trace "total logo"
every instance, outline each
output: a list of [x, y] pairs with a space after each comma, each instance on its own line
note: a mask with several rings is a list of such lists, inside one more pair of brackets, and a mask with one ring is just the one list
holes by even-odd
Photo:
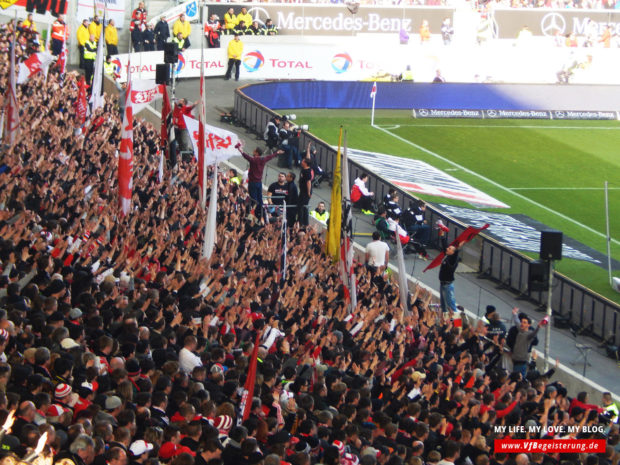
[[257, 50], [255, 50], [246, 54], [243, 60], [243, 65], [246, 71], [250, 72], [254, 72], [259, 70], [265, 63], [265, 59], [261, 52]]
[[112, 62], [110, 63], [114, 64], [115, 68], [114, 72], [120, 75], [121, 71], [121, 64], [120, 59], [116, 58], [110, 61]]
[[177, 75], [180, 74], [185, 67], [185, 59], [182, 53], [178, 53], [178, 62], [176, 66], [174, 71], [176, 76]]
[[351, 57], [348, 53], [344, 52], [345, 53], [338, 53], [332, 57], [331, 66], [335, 73], [340, 74], [347, 72], [352, 66], [353, 62]]

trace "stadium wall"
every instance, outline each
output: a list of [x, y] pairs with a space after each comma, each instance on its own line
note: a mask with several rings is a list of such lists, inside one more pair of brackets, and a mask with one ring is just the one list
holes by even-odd
[[[377, 83], [376, 109], [411, 109], [415, 108], [449, 110], [489, 109], [518, 111], [523, 110], [598, 111], [620, 111], [620, 86], [590, 85], [501, 84], [453, 83], [434, 84], [426, 83], [382, 83]], [[313, 81], [294, 81], [292, 82], [267, 82], [245, 87], [243, 92], [250, 98], [268, 108], [276, 109], [313, 108], [346, 109], [369, 109], [373, 103], [370, 98], [371, 82]]]

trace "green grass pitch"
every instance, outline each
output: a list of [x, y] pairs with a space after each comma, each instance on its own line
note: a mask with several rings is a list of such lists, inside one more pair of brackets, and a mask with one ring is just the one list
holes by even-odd
[[[284, 110], [283, 113], [297, 113], [297, 124], [309, 124], [311, 133], [331, 144], [337, 145], [339, 125], [343, 125], [347, 132], [348, 147], [422, 160], [442, 170], [449, 169], [450, 174], [509, 205], [511, 209], [487, 209], [496, 212], [525, 214], [605, 254], [607, 249], [603, 181], [609, 181], [609, 208], [612, 258], [620, 259], [620, 122], [612, 121], [413, 119], [410, 111], [378, 110], [375, 115], [376, 128], [370, 127], [370, 110], [296, 110]], [[607, 270], [585, 262], [564, 259], [556, 263], [557, 270], [614, 301], [620, 302], [620, 295], [610, 288]], [[472, 207], [455, 200], [424, 196], [425, 200]], [[620, 276], [620, 271], [615, 271], [613, 276]]]

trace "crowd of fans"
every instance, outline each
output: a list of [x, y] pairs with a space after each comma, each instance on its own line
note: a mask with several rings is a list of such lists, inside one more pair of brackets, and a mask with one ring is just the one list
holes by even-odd
[[[396, 287], [384, 267], [355, 266], [358, 306], [349, 313], [347, 293], [340, 282], [339, 270], [324, 253], [323, 237], [312, 227], [293, 226], [288, 238], [286, 275], [279, 264], [283, 252], [279, 223], [260, 224], [244, 184], [219, 175], [217, 244], [211, 260], [200, 258], [205, 215], [199, 206], [195, 162], [180, 160], [158, 183], [159, 130], [138, 119], [134, 121], [133, 210], [124, 218], [117, 209], [117, 161], [121, 124], [117, 104], [110, 95], [82, 128], [76, 122], [74, 107], [78, 93], [76, 74], [68, 74], [62, 83], [53, 69], [46, 78], [38, 74], [18, 89], [22, 131], [14, 144], [1, 146], [0, 175], [0, 425], [14, 409], [16, 420], [7, 434], [0, 433], [0, 454], [23, 459], [46, 433], [43, 456], [63, 465], [171, 464], [176, 465], [314, 464], [509, 465], [617, 465], [619, 456], [617, 416], [603, 414], [605, 408], [589, 404], [586, 393], [574, 394], [530, 363], [513, 373], [502, 350], [506, 334], [496, 320], [458, 324], [431, 305], [431, 295], [419, 289], [411, 295], [410, 312], [402, 314]], [[604, 425], [604, 433], [572, 433], [573, 437], [606, 439], [605, 454], [506, 455], [493, 451], [493, 439], [524, 434], [499, 432], [496, 426], [527, 425]], [[256, 385], [249, 418], [240, 422], [240, 397], [257, 334], [259, 343]], [[7, 89], [8, 61], [6, 46], [0, 54], [0, 88]], [[10, 43], [9, 27], [0, 32], [0, 43]]]

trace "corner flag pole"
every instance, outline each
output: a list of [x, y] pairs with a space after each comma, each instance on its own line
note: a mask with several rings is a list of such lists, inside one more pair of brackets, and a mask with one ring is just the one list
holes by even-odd
[[375, 105], [377, 90], [377, 85], [375, 81], [371, 90], [370, 96], [372, 100], [371, 121], [371, 126], [374, 126]]

